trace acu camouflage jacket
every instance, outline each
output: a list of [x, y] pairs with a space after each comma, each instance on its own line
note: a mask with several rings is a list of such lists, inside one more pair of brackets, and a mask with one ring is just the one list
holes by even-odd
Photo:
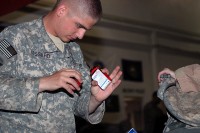
[[[62, 54], [57, 48], [46, 32], [41, 18], [38, 19], [30, 22], [27, 22], [13, 26], [8, 27], [0, 33], [0, 63], [4, 65], [0, 65], [0, 132], [17, 133], [30, 132], [39, 133], [75, 133], [75, 125], [74, 114], [86, 119], [91, 123], [99, 123], [102, 119], [104, 111], [104, 103], [91, 115], [88, 114], [88, 107], [90, 96], [91, 81], [89, 69], [84, 60], [79, 45], [74, 42], [71, 42], [65, 45], [65, 50]], [[63, 68], [73, 68], [79, 70], [83, 76], [83, 83], [81, 91], [73, 96], [70, 95], [65, 91], [61, 89], [54, 92], [44, 92], [40, 93], [38, 92], [39, 78], [53, 73]]]

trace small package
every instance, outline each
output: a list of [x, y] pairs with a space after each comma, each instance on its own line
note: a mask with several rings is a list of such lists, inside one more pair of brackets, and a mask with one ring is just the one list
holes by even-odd
[[94, 67], [91, 71], [92, 79], [98, 82], [98, 84], [102, 90], [106, 90], [105, 89], [110, 83], [112, 81], [110, 77], [109, 78], [109, 74], [108, 76], [107, 74], [102, 72], [99, 68], [100, 67]]

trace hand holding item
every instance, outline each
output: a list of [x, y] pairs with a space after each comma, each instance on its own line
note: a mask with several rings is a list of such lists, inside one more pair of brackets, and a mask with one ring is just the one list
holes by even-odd
[[62, 70], [58, 71], [51, 75], [46, 77], [44, 77], [40, 79], [39, 90], [41, 92], [46, 90], [47, 91], [54, 91], [60, 88], [62, 88], [66, 90], [71, 94], [73, 94], [75, 90], [80, 90], [80, 86], [82, 82], [82, 78], [81, 73], [73, 69], [60, 69]]
[[162, 76], [164, 75], [167, 76], [165, 75], [169, 76], [169, 75], [175, 79], [176, 79], [176, 77], [174, 71], [171, 70], [167, 68], [164, 68], [163, 70], [158, 73], [158, 77], [156, 78], [158, 78], [158, 82], [161, 82], [163, 80]]
[[[123, 71], [121, 71], [119, 66], [117, 66], [110, 75], [109, 74], [109, 73], [108, 69], [105, 68], [101, 70], [104, 76], [106, 77], [103, 78], [107, 79], [104, 81], [108, 82], [106, 89], [105, 87], [104, 89], [99, 86], [97, 81], [93, 80], [92, 82], [92, 86], [91, 91], [92, 95], [94, 96], [96, 100], [100, 102], [105, 100], [108, 96], [110, 96], [113, 91], [120, 85], [121, 81], [120, 76], [121, 78], [122, 72]], [[109, 75], [110, 76], [108, 76], [106, 75]]]

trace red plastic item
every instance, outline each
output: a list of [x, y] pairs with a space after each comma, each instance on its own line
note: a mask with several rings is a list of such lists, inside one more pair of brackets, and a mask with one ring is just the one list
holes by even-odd
[[98, 68], [111, 82], [112, 80], [107, 73], [103, 73], [97, 65], [96, 67], [92, 68], [90, 72], [91, 72], [91, 76]]

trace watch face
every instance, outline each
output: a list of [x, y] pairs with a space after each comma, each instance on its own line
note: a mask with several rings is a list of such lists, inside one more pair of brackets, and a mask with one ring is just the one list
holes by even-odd
[[143, 80], [142, 66], [142, 62], [141, 61], [137, 61], [125, 60], [123, 58], [122, 62], [123, 76], [124, 80], [135, 81], [142, 82]]

